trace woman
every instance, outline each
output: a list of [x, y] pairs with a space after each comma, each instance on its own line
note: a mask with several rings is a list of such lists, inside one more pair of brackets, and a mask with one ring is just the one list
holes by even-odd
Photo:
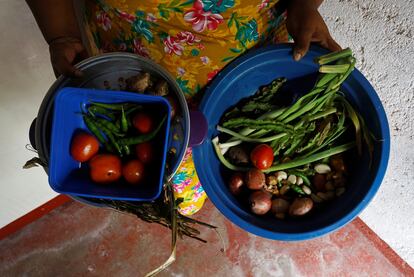
[[[81, 76], [82, 72], [72, 65], [85, 57], [105, 52], [120, 51], [129, 51], [152, 59], [168, 70], [176, 79], [189, 102], [194, 102], [194, 96], [199, 95], [202, 88], [229, 62], [247, 50], [257, 45], [288, 41], [290, 37], [294, 39], [293, 58], [298, 61], [305, 55], [311, 42], [315, 42], [324, 47], [333, 51], [340, 50], [340, 46], [333, 40], [318, 10], [322, 0], [257, 0], [253, 1], [231, 0], [178, 0], [168, 1], [152, 0], [148, 1], [126, 0], [87, 0], [83, 1], [63, 0], [27, 0], [46, 41], [49, 45], [52, 65], [56, 75]], [[189, 149], [178, 173], [173, 177], [174, 189], [177, 197], [184, 197], [184, 202], [179, 205], [179, 212], [188, 215], [193, 214], [201, 208], [206, 197], [197, 177]]]

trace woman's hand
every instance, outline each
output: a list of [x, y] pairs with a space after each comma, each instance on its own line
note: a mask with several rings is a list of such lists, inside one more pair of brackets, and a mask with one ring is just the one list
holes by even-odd
[[82, 76], [82, 72], [78, 69], [73, 66], [73, 64], [82, 59], [87, 58], [82, 43], [79, 39], [72, 37], [61, 37], [51, 41], [49, 45], [49, 49], [50, 53], [52, 66], [56, 76], [63, 75], [74, 77], [78, 77]]
[[287, 23], [287, 30], [294, 40], [294, 45], [293, 56], [296, 61], [300, 60], [307, 52], [311, 42], [315, 42], [321, 46], [330, 50], [335, 51], [341, 50], [341, 48], [331, 36], [327, 27], [323, 19], [317, 9], [321, 1], [315, 0], [291, 0], [288, 8]]

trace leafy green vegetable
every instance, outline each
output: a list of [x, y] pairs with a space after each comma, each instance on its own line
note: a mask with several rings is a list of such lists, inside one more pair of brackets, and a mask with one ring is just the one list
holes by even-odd
[[[367, 146], [372, 158], [373, 137], [367, 128], [362, 118], [338, 89], [353, 70], [356, 62], [351, 50], [348, 48], [341, 51], [324, 55], [314, 60], [321, 65], [319, 70], [320, 74], [313, 88], [307, 93], [302, 96], [292, 105], [283, 107], [277, 100], [282, 86], [286, 83], [286, 78], [278, 78], [260, 89], [250, 98], [243, 101], [224, 116], [221, 125], [217, 127], [218, 131], [231, 136], [225, 143], [218, 143], [218, 137], [214, 139], [213, 144], [221, 162], [229, 169], [243, 171], [247, 169], [234, 166], [227, 161], [223, 154], [228, 148], [243, 143], [268, 143], [272, 148], [275, 156], [279, 156], [284, 159], [289, 157], [290, 162], [278, 163], [280, 159], [275, 159], [273, 166], [263, 172], [269, 172], [287, 169], [297, 169], [301, 166], [324, 159], [331, 156], [348, 150], [356, 145], [358, 152], [362, 153], [362, 138]], [[344, 135], [352, 123], [354, 127], [355, 141], [336, 146], [344, 141]], [[306, 174], [299, 175], [310, 184]]]

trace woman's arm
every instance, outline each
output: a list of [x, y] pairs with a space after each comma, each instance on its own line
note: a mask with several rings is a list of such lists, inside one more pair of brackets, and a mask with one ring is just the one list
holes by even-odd
[[82, 45], [80, 32], [75, 15], [73, 4], [73, 0], [26, 0], [46, 41], [49, 45], [52, 65], [56, 75], [63, 74], [73, 76], [80, 76], [81, 72], [72, 66], [77, 58], [84, 54], [84, 49]]
[[341, 50], [341, 48], [331, 36], [327, 27], [323, 19], [319, 13], [318, 8], [323, 1], [324, 0], [291, 0], [288, 2], [287, 13], [287, 28], [294, 40], [295, 45], [294, 48], [294, 60], [300, 60], [307, 52], [311, 42], [315, 42], [323, 47], [333, 51]]
[[61, 37], [71, 37], [80, 39], [80, 33], [75, 16], [73, 5], [73, 0], [26, 0], [46, 41], [49, 43], [54, 40]]

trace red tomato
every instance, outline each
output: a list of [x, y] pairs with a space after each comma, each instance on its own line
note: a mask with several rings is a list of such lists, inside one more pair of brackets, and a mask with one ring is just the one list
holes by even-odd
[[93, 181], [97, 183], [105, 184], [113, 182], [118, 180], [122, 176], [121, 174], [122, 166], [120, 158], [118, 156], [111, 154], [98, 154], [92, 158], [89, 162], [90, 170], [90, 176]]
[[250, 155], [250, 158], [254, 166], [261, 170], [266, 169], [267, 169], [272, 165], [274, 157], [272, 148], [266, 144], [260, 144], [254, 148]]
[[151, 117], [147, 114], [142, 112], [138, 113], [133, 117], [133, 124], [136, 129], [141, 133], [146, 134], [144, 133], [149, 133], [152, 129], [153, 125], [153, 121]]
[[142, 162], [138, 160], [132, 160], [128, 162], [123, 166], [122, 173], [126, 181], [131, 184], [137, 184], [141, 182], [143, 178], [144, 174], [144, 166]]
[[99, 141], [92, 135], [88, 133], [82, 132], [81, 133], [77, 133], [73, 138], [71, 144], [71, 154], [73, 158], [77, 161], [81, 162], [85, 162], [89, 160], [91, 158], [98, 152], [99, 148]]
[[144, 163], [148, 163], [152, 161], [153, 157], [153, 148], [151, 143], [149, 142], [143, 142], [145, 143], [137, 144], [135, 149], [136, 151], [136, 155], [140, 161]]

